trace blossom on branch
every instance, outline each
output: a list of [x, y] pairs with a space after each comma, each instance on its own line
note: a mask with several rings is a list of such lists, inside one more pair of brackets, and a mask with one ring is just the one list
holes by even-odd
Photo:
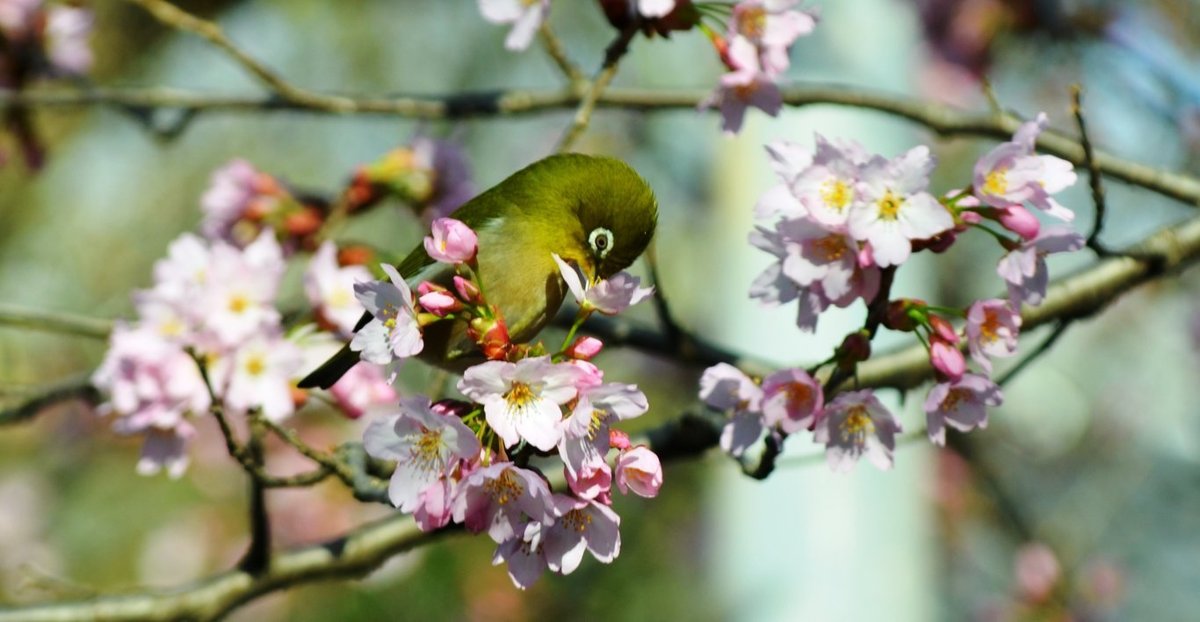
[[1067, 226], [1059, 226], [1043, 228], [1036, 238], [1023, 243], [1017, 248], [1007, 253], [999, 262], [997, 272], [1007, 283], [1010, 304], [1016, 309], [1022, 302], [1032, 305], [1038, 305], [1044, 299], [1049, 278], [1045, 258], [1048, 254], [1076, 251], [1083, 247], [1085, 242], [1084, 238]]
[[354, 284], [355, 296], [368, 312], [374, 317], [356, 333], [350, 345], [351, 350], [361, 353], [362, 360], [385, 366], [394, 360], [415, 356], [421, 352], [424, 344], [420, 328], [417, 322], [411, 292], [407, 284], [392, 265], [381, 264], [381, 268], [389, 277], [389, 282], [377, 281]]
[[996, 384], [984, 376], [967, 372], [959, 379], [936, 384], [928, 394], [924, 406], [926, 414], [927, 429], [930, 440], [941, 447], [945, 442], [945, 429], [947, 425], [964, 432], [974, 429], [987, 427], [987, 407], [999, 406], [1003, 399], [1000, 389]]
[[851, 210], [848, 226], [853, 238], [870, 243], [873, 261], [880, 267], [897, 266], [907, 260], [912, 250], [912, 241], [930, 238], [954, 228], [954, 222], [949, 212], [926, 190], [929, 174], [936, 162], [926, 146], [918, 146], [891, 160], [874, 159], [863, 167], [860, 181], [856, 188], [859, 203]]
[[895, 435], [901, 431], [901, 425], [870, 390], [842, 393], [826, 406], [825, 415], [814, 431], [814, 440], [826, 444], [826, 456], [829, 466], [836, 472], [849, 472], [861, 457], [865, 456], [873, 465], [882, 470], [889, 470], [893, 464], [893, 451], [895, 447]]
[[1054, 217], [1067, 222], [1074, 220], [1074, 212], [1054, 200], [1052, 195], [1074, 184], [1077, 177], [1070, 162], [1052, 155], [1036, 155], [1035, 150], [1037, 136], [1046, 128], [1047, 118], [1046, 113], [1039, 113], [1036, 119], [1025, 123], [1017, 130], [1012, 141], [1000, 144], [978, 161], [974, 171], [974, 187], [976, 196], [987, 205], [999, 208], [1019, 207], [1026, 202]]
[[551, 255], [557, 264], [563, 279], [581, 307], [588, 310], [595, 310], [607, 315], [614, 315], [650, 297], [655, 290], [651, 287], [640, 287], [641, 279], [623, 271], [593, 285], [588, 286], [574, 267], [556, 254]]
[[339, 267], [337, 257], [337, 249], [333, 242], [325, 241], [313, 256], [304, 274], [304, 291], [318, 318], [318, 323], [333, 329], [342, 337], [350, 336], [365, 309], [354, 295], [355, 283], [371, 281], [371, 274], [365, 267], [357, 265]]
[[549, 357], [523, 359], [515, 363], [504, 361], [489, 361], [467, 369], [457, 387], [466, 396], [483, 405], [487, 423], [509, 448], [523, 440], [544, 451], [552, 450], [562, 438], [562, 406], [577, 396], [575, 384], [582, 373], [575, 365], [551, 363]]

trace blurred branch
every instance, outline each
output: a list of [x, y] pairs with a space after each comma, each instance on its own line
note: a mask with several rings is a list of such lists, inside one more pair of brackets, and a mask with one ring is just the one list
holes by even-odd
[[[321, 114], [369, 114], [431, 120], [534, 114], [580, 106], [583, 98], [573, 89], [496, 91], [433, 96], [356, 97], [338, 96], [292, 99], [270, 96], [213, 95], [195, 91], [161, 88], [121, 88], [101, 87], [77, 90], [43, 90], [17, 91], [0, 88], [0, 108], [15, 106], [50, 108], [107, 105], [123, 108], [170, 108], [182, 110], [250, 113], [287, 110]], [[1010, 113], [978, 113], [856, 87], [822, 84], [803, 84], [784, 88], [784, 102], [790, 106], [833, 105], [873, 110], [912, 121], [943, 136], [978, 136], [1007, 140], [1025, 120]], [[1200, 178], [1156, 169], [1102, 152], [1094, 152], [1095, 169], [1112, 178], [1200, 207]], [[596, 96], [595, 107], [649, 111], [693, 109], [710, 94], [706, 91], [689, 89], [608, 89]], [[1084, 145], [1063, 133], [1048, 130], [1038, 137], [1039, 150], [1068, 160], [1078, 166], [1086, 166]]]
[[1084, 154], [1084, 165], [1088, 172], [1090, 188], [1095, 210], [1093, 227], [1086, 240], [1087, 246], [1100, 256], [1106, 256], [1112, 253], [1099, 242], [1099, 236], [1103, 228], [1106, 217], [1106, 202], [1101, 173], [1095, 159], [1094, 151], [1087, 128], [1082, 106], [1082, 87], [1077, 84], [1072, 86], [1071, 91], [1072, 105], [1071, 110], [1079, 131], [1081, 144]]
[[550, 27], [548, 22], [543, 22], [539, 29], [539, 36], [543, 49], [563, 74], [572, 86], [579, 85], [586, 81], [583, 71], [569, 57], [563, 44]]
[[36, 395], [16, 406], [8, 409], [0, 410], [0, 426], [23, 422], [36, 416], [45, 409], [65, 401], [81, 400], [93, 406], [100, 398], [98, 391], [90, 384], [90, 375], [82, 375], [49, 386], [40, 390]]
[[638, 32], [637, 27], [626, 27], [607, 48], [602, 66], [591, 82], [578, 106], [572, 122], [564, 132], [556, 148], [556, 152], [568, 152], [575, 141], [586, 129], [599, 99], [612, 80], [616, 73], [620, 59], [625, 55], [633, 38]]
[[456, 531], [446, 530], [430, 533], [420, 533], [409, 517], [397, 515], [359, 528], [341, 538], [317, 545], [289, 550], [276, 555], [269, 567], [257, 576], [237, 569], [207, 577], [177, 588], [107, 596], [83, 601], [0, 609], [0, 622], [57, 622], [79, 620], [162, 620], [211, 620], [221, 618], [235, 608], [265, 594], [316, 581], [364, 576], [393, 556], [431, 542]]
[[112, 321], [70, 313], [23, 308], [16, 305], [0, 304], [0, 326], [24, 328], [46, 332], [62, 333], [98, 339], [107, 339], [113, 325]]

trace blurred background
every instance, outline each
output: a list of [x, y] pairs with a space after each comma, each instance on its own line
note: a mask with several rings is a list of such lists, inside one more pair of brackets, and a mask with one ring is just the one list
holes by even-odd
[[[513, 588], [486, 538], [453, 538], [396, 558], [366, 580], [303, 586], [236, 610], [234, 620], [512, 619], [543, 618], [658, 620], [1052, 620], [1187, 619], [1200, 609], [1200, 441], [1196, 344], [1197, 278], [1187, 275], [1139, 289], [1099, 317], [1075, 324], [1049, 354], [1011, 383], [989, 426], [942, 452], [920, 438], [901, 444], [892, 473], [860, 465], [851, 475], [832, 474], [807, 439], [790, 440], [778, 471], [766, 482], [750, 480], [720, 452], [669, 466], [659, 499], [617, 498], [624, 546], [611, 567], [588, 560], [568, 578], [548, 575], [526, 593]], [[35, 112], [32, 121], [46, 148], [46, 164], [34, 172], [23, 161], [11, 136], [0, 138], [8, 157], [0, 169], [0, 302], [116, 319], [132, 314], [130, 291], [151, 284], [151, 267], [178, 234], [197, 228], [200, 200], [214, 169], [239, 156], [297, 188], [332, 194], [361, 166], [422, 133], [462, 143], [480, 189], [548, 153], [573, 111], [435, 125], [371, 116], [338, 117], [286, 112], [200, 115], [177, 135], [163, 137], [129, 112], [94, 108]], [[823, 15], [815, 34], [797, 43], [788, 80], [838, 82], [986, 111], [985, 79], [999, 104], [1026, 117], [1046, 110], [1054, 127], [1070, 131], [1068, 86], [1082, 83], [1093, 140], [1104, 150], [1160, 168], [1200, 173], [1200, 3], [1190, 0], [859, 0], [807, 4]], [[179, 480], [135, 475], [139, 441], [117, 436], [85, 405], [68, 403], [0, 432], [0, 606], [185, 582], [231, 567], [246, 545], [243, 481], [214, 427], [202, 420], [188, 475]], [[577, 149], [623, 157], [651, 181], [663, 210], [657, 240], [662, 289], [685, 329], [724, 347], [788, 366], [820, 361], [864, 315], [858, 306], [829, 319], [808, 339], [793, 328], [794, 308], [760, 309], [744, 292], [770, 258], [745, 244], [756, 198], [773, 183], [761, 145], [783, 137], [811, 146], [812, 133], [852, 138], [888, 156], [925, 142], [942, 158], [932, 186], [938, 192], [963, 186], [990, 141], [936, 138], [923, 129], [871, 111], [815, 106], [767, 117], [754, 110], [737, 138], [722, 137], [714, 113], [599, 111]], [[297, 84], [328, 92], [442, 94], [468, 91], [557, 87], [562, 79], [537, 45], [520, 55], [503, 51], [506, 28], [486, 24], [472, 1], [366, 0], [205, 0], [177, 4], [220, 23], [235, 42]], [[259, 86], [221, 53], [197, 38], [169, 31], [126, 2], [96, 2], [90, 80], [107, 86], [159, 85], [223, 93], [258, 93]], [[0, 327], [0, 407], [14, 406], [44, 386], [90, 373], [104, 356], [104, 341]], [[722, 70], [707, 38], [695, 32], [635, 41], [615, 81], [617, 86], [711, 88]], [[390, 510], [358, 504], [336, 483], [269, 493], [278, 543], [293, 546], [325, 540]], [[903, 270], [898, 293], [956, 306], [999, 292], [994, 247], [977, 240], [957, 245], [947, 260], [917, 262]], [[640, 384], [653, 407], [631, 430], [652, 427], [696, 406], [697, 369], [614, 349], [598, 360], [610, 379]], [[1117, 248], [1191, 215], [1191, 207], [1110, 182], [1106, 243]], [[614, 33], [594, 3], [557, 1], [550, 20], [574, 59], [595, 68]], [[406, 207], [393, 202], [353, 223], [346, 234], [398, 252], [420, 239], [423, 224]], [[292, 423], [317, 446], [360, 438], [363, 425], [308, 407]], [[1090, 226], [1092, 207], [1083, 178], [1062, 200]], [[921, 391], [903, 405], [905, 428], [922, 430]], [[300, 470], [303, 459], [276, 447], [272, 468]], [[1083, 253], [1051, 263], [1052, 274], [1065, 274], [1091, 259]], [[404, 391], [420, 391], [427, 375], [406, 373]], [[878, 349], [906, 343], [885, 333]], [[299, 296], [298, 274], [282, 297]], [[651, 308], [631, 315], [652, 326]]]

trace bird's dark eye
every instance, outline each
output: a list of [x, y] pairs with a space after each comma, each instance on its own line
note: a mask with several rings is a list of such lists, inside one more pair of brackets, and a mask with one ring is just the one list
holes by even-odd
[[591, 249], [596, 256], [601, 259], [605, 258], [613, 246], [613, 233], [608, 229], [601, 227], [597, 227], [591, 231], [588, 238], [588, 242]]

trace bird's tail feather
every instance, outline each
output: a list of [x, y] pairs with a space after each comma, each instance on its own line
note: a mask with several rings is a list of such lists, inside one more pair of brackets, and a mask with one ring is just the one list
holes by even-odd
[[335, 383], [356, 364], [359, 362], [360, 358], [358, 353], [351, 350], [348, 343], [341, 350], [298, 383], [299, 388], [311, 388], [318, 387], [326, 390]]

